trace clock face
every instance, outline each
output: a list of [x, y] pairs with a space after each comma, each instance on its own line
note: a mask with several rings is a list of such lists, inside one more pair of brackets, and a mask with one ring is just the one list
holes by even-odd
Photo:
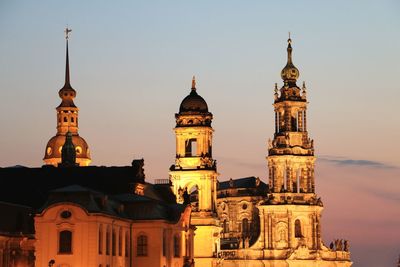
[[50, 156], [52, 153], [52, 148], [51, 147], [47, 147], [46, 153], [48, 153], [46, 154]]

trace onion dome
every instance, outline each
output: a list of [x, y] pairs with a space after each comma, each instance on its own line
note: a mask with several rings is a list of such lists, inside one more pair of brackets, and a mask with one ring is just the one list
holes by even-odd
[[295, 84], [297, 79], [299, 78], [299, 70], [293, 65], [292, 58], [292, 53], [291, 40], [289, 35], [287, 51], [288, 57], [286, 66], [282, 69], [281, 73], [281, 77], [283, 80], [283, 81], [288, 83], [289, 84]]
[[196, 83], [194, 75], [192, 81], [192, 86], [191, 91], [189, 95], [185, 97], [181, 103], [179, 110], [179, 113], [187, 113], [185, 112], [192, 113], [208, 113], [208, 107], [206, 102], [201, 96], [197, 94], [196, 89]]

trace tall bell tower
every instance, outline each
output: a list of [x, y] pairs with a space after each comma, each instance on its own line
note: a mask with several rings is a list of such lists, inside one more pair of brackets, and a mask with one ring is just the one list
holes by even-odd
[[216, 162], [212, 157], [212, 143], [213, 129], [211, 126], [213, 115], [208, 110], [207, 102], [197, 93], [195, 78], [193, 76], [191, 90], [189, 95], [184, 98], [180, 106], [179, 113], [175, 114], [176, 122], [176, 127], [174, 128], [176, 139], [176, 153], [175, 164], [171, 165], [169, 174], [173, 192], [176, 196], [178, 203], [183, 203], [188, 200], [190, 192], [191, 194], [193, 210], [191, 217], [191, 224], [196, 227], [195, 234], [195, 241], [194, 253], [196, 266], [211, 266], [215, 256], [217, 248], [219, 248], [219, 235], [220, 229], [218, 222], [216, 211], [217, 175]]
[[332, 245], [328, 248], [324, 245], [321, 235], [321, 218], [323, 207], [322, 202], [315, 192], [314, 166], [315, 161], [313, 140], [309, 138], [307, 128], [307, 96], [304, 81], [301, 89], [296, 83], [299, 76], [299, 71], [294, 65], [292, 59], [292, 41], [289, 35], [287, 50], [287, 63], [280, 73], [284, 85], [279, 89], [275, 83], [274, 101], [275, 121], [275, 131], [272, 140], [268, 140], [268, 154], [267, 158], [269, 174], [269, 188], [268, 197], [259, 205], [260, 215], [261, 235], [256, 243], [255, 248], [264, 250], [264, 255], [273, 266], [316, 266], [325, 266], [329, 267], [338, 266], [347, 267], [351, 266], [348, 240], [335, 240], [336, 245]]
[[91, 161], [90, 153], [88, 145], [84, 139], [78, 135], [78, 107], [73, 103], [76, 96], [76, 92], [72, 87], [70, 83], [69, 53], [68, 48], [69, 34], [72, 30], [67, 28], [65, 31], [66, 35], [66, 58], [65, 81], [64, 86], [59, 90], [58, 94], [62, 101], [56, 109], [57, 113], [57, 133], [47, 143], [43, 160], [46, 165], [58, 166], [61, 161], [62, 151], [62, 147], [65, 141], [68, 131], [72, 137], [72, 141], [76, 151], [76, 163], [80, 166], [88, 166]]
[[299, 76], [299, 70], [293, 65], [291, 40], [289, 37], [287, 51], [287, 63], [280, 73], [284, 83], [279, 91], [276, 83], [275, 86], [274, 102], [275, 120], [275, 131], [273, 141], [269, 141], [268, 155], [267, 159], [269, 168], [269, 185], [272, 193], [277, 194], [293, 193], [300, 194], [306, 198], [315, 197], [314, 168], [315, 160], [313, 142], [308, 136], [306, 115], [307, 107], [306, 87], [304, 82], [301, 90], [296, 83]]
[[306, 88], [304, 82], [301, 90], [296, 83], [299, 76], [299, 71], [292, 62], [292, 42], [289, 36], [287, 50], [287, 63], [280, 73], [284, 85], [279, 89], [275, 83], [274, 101], [275, 121], [275, 132], [272, 141], [268, 140], [268, 154], [269, 184], [270, 192], [268, 200], [269, 205], [263, 207], [269, 214], [271, 222], [271, 233], [267, 239], [268, 247], [272, 249], [290, 248], [295, 249], [302, 245], [312, 250], [321, 249], [321, 214], [323, 207], [322, 203], [315, 194], [314, 171], [315, 160], [313, 142], [308, 136], [306, 114], [307, 106]]

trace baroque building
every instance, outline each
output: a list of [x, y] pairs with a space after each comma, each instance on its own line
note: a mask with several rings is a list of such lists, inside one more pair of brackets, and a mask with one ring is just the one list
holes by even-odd
[[129, 193], [113, 195], [109, 195], [78, 185], [73, 185], [51, 191], [48, 200], [35, 217], [36, 258], [35, 266], [47, 266], [51, 260], [58, 266], [66, 267], [79, 266], [103, 267], [112, 266], [126, 267], [133, 266], [182, 266], [192, 261], [193, 249], [193, 230], [190, 226], [190, 206], [164, 202], [160, 196], [153, 198], [157, 194], [151, 185], [145, 185], [144, 190], [140, 195]]
[[175, 132], [176, 140], [176, 156], [175, 163], [170, 168], [169, 174], [172, 185], [171, 187], [176, 197], [178, 203], [189, 202], [189, 193], [195, 193], [197, 201], [194, 203], [191, 218], [191, 224], [196, 228], [195, 235], [194, 257], [197, 266], [210, 266], [214, 260], [216, 248], [219, 247], [219, 238], [220, 228], [218, 218], [216, 211], [217, 179], [216, 161], [212, 157], [212, 141], [213, 129], [211, 126], [213, 115], [209, 112], [207, 104], [203, 98], [197, 92], [195, 79], [193, 76], [190, 94], [183, 99], [179, 109], [179, 113], [175, 114], [176, 122]]
[[66, 29], [66, 64], [65, 81], [64, 86], [60, 89], [58, 94], [62, 101], [56, 109], [57, 113], [57, 133], [47, 143], [43, 160], [46, 165], [50, 165], [57, 166], [61, 161], [61, 150], [67, 133], [70, 132], [72, 136], [72, 140], [76, 151], [76, 162], [81, 166], [87, 166], [91, 163], [90, 151], [87, 142], [78, 134], [78, 107], [73, 103], [77, 93], [72, 87], [70, 83], [69, 55], [68, 48], [68, 42], [70, 29]]
[[232, 179], [218, 183], [217, 203], [218, 209], [218, 215], [222, 229], [220, 242], [222, 250], [236, 248], [247, 248], [253, 245], [260, 233], [260, 222], [257, 204], [267, 196], [268, 190], [268, 186], [257, 177], [245, 177], [247, 178]]
[[254, 176], [218, 182], [217, 165], [212, 153], [212, 141], [214, 130], [211, 125], [213, 117], [205, 100], [198, 94], [194, 76], [189, 95], [183, 99], [175, 116], [176, 155], [174, 164], [169, 168], [169, 179], [162, 179], [153, 184], [145, 181], [143, 159], [133, 161], [132, 166], [116, 167], [104, 167], [88, 166], [91, 160], [87, 143], [78, 133], [78, 109], [73, 102], [77, 92], [70, 86], [68, 40], [68, 33], [72, 30], [66, 29], [66, 66], [65, 83], [58, 93], [63, 102], [57, 107], [57, 134], [47, 143], [44, 160], [46, 164], [40, 168], [0, 168], [0, 177], [9, 180], [9, 186], [0, 188], [0, 209], [11, 215], [0, 222], [0, 266], [49, 266], [66, 267], [81, 266], [104, 267], [152, 266], [167, 267], [212, 267], [221, 266], [274, 267], [301, 266], [348, 267], [352, 266], [348, 241], [337, 239], [327, 247], [322, 240], [321, 231], [322, 200], [317, 196], [314, 169], [315, 161], [313, 140], [309, 137], [307, 127], [307, 94], [305, 84], [300, 88], [297, 84], [300, 71], [293, 65], [291, 40], [289, 36], [287, 51], [287, 63], [281, 73], [283, 84], [279, 90], [276, 83], [274, 96], [275, 128], [273, 139], [268, 141], [268, 185]]
[[[273, 139], [268, 141], [268, 154], [267, 158], [269, 179], [267, 195], [262, 197], [258, 203], [254, 205], [253, 214], [259, 216], [259, 228], [255, 227], [257, 238], [244, 245], [239, 245], [237, 249], [223, 246], [217, 255], [221, 258], [215, 262], [220, 265], [228, 267], [239, 266], [287, 266], [351, 266], [348, 240], [337, 240], [328, 247], [324, 245], [321, 235], [321, 215], [323, 208], [322, 200], [315, 193], [314, 165], [315, 161], [313, 140], [308, 137], [306, 114], [307, 106], [306, 88], [304, 82], [301, 89], [296, 84], [300, 71], [293, 65], [291, 40], [289, 37], [287, 51], [287, 64], [280, 73], [284, 84], [280, 89], [275, 85], [274, 103], [275, 117], [275, 131]], [[222, 194], [218, 201], [220, 210], [224, 210], [226, 199]], [[236, 223], [241, 219], [237, 210], [235, 215], [230, 217], [236, 218], [231, 223]], [[246, 199], [244, 197], [235, 201], [237, 205]], [[249, 230], [242, 226], [242, 233]], [[232, 227], [227, 232], [235, 232]]]

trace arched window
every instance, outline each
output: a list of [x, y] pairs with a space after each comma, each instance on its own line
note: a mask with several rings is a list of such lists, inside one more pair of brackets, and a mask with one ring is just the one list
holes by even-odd
[[109, 226], [107, 226], [106, 235], [106, 255], [110, 255], [110, 230]]
[[175, 235], [174, 238], [174, 257], [180, 257], [180, 239], [179, 235]]
[[139, 235], [137, 238], [137, 256], [147, 256], [148, 253], [147, 248], [148, 250], [147, 236], [145, 235]]
[[63, 121], [66, 122], [68, 121], [66, 116], [65, 118], [64, 116]]
[[112, 255], [115, 256], [116, 254], [116, 236], [115, 229], [113, 229], [112, 234]]
[[59, 253], [71, 254], [72, 252], [72, 232], [67, 230], [66, 230], [59, 232]]
[[74, 117], [71, 117], [71, 122], [74, 123]]
[[128, 232], [126, 232], [125, 237], [125, 256], [128, 257], [129, 257], [129, 241], [130, 243]]
[[296, 219], [295, 222], [295, 237], [297, 238], [301, 238], [303, 237], [301, 229], [301, 223], [299, 219]]
[[122, 230], [120, 227], [119, 231], [118, 242], [118, 255], [121, 256], [122, 256]]
[[99, 225], [98, 241], [98, 253], [101, 255], [103, 252], [103, 228], [102, 230], [103, 226], [101, 225]]
[[249, 236], [249, 223], [247, 218], [244, 218], [242, 221], [242, 235], [246, 237]]
[[197, 140], [195, 139], [188, 139], [190, 140], [186, 140], [185, 149], [185, 156], [188, 157], [197, 156]]

